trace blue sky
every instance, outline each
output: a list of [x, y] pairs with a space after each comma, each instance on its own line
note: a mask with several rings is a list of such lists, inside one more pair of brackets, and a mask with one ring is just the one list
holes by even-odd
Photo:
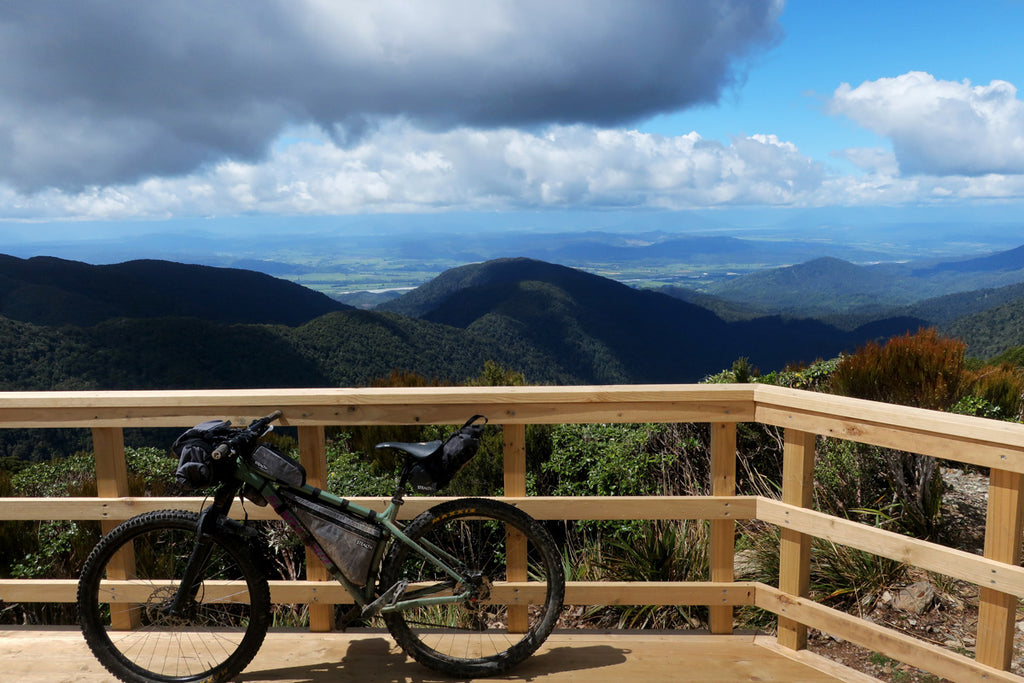
[[563, 229], [591, 228], [593, 215], [679, 215], [681, 229], [694, 226], [686, 215], [771, 216], [783, 223], [790, 214], [862, 217], [876, 211], [909, 223], [938, 215], [977, 217], [1024, 234], [1024, 105], [1023, 2], [1019, 0], [862, 2], [748, 0], [500, 2], [457, 0], [328, 3], [274, 0], [214, 4], [188, 0], [111, 3], [7, 2], [0, 9], [0, 252], [6, 242], [194, 229], [198, 225], [217, 231], [335, 226], [338, 231], [421, 224], [428, 213], [431, 225], [498, 227], [536, 223]]

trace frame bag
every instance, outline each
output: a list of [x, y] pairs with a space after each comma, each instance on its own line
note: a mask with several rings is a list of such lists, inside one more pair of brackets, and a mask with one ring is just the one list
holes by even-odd
[[365, 586], [369, 577], [369, 572], [378, 546], [384, 533], [379, 526], [328, 505], [317, 498], [296, 491], [282, 490], [279, 493], [303, 527], [308, 531], [350, 582], [359, 587]]

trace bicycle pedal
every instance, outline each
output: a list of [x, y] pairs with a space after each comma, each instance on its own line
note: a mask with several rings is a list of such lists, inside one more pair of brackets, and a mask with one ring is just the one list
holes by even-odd
[[367, 618], [377, 615], [384, 607], [391, 606], [397, 603], [408, 587], [408, 581], [403, 579], [396, 583], [382, 594], [375, 600], [367, 605], [362, 609], [361, 618]]

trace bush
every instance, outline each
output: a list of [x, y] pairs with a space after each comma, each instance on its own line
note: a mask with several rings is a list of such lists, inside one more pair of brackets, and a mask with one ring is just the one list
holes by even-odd
[[[685, 520], [681, 521], [656, 521], [643, 523], [639, 532], [626, 538], [618, 537], [607, 540], [602, 545], [597, 566], [602, 579], [616, 581], [707, 581], [709, 577], [709, 524], [703, 521]], [[609, 608], [599, 610], [602, 614], [601, 622], [613, 621], [616, 628], [671, 629], [676, 628], [695, 628], [707, 623], [707, 608], [703, 606], [673, 605], [635, 605]]]
[[907, 334], [892, 338], [882, 345], [872, 341], [852, 355], [842, 357], [832, 378], [833, 390], [839, 394], [896, 404], [947, 411], [964, 394], [969, 382], [965, 353], [966, 343], [952, 338], [943, 337], [933, 328], [919, 330], [915, 335]]

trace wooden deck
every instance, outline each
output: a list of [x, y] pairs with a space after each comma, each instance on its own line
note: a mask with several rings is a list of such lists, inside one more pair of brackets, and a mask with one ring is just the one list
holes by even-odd
[[[632, 634], [580, 631], [554, 634], [537, 654], [506, 676], [491, 680], [609, 683], [625, 683], [629, 681], [718, 682], [748, 681], [802, 683], [866, 682], [875, 680], [805, 651], [796, 653], [779, 648], [772, 637], [750, 635], [714, 636], [703, 634]], [[300, 631], [272, 631], [252, 664], [236, 680], [248, 683], [319, 683], [405, 681], [420, 683], [449, 681], [405, 657], [388, 636], [377, 634], [318, 634]], [[12, 628], [0, 629], [0, 680], [28, 683], [86, 683], [111, 681], [109, 674], [95, 661], [77, 630], [69, 628]]]

